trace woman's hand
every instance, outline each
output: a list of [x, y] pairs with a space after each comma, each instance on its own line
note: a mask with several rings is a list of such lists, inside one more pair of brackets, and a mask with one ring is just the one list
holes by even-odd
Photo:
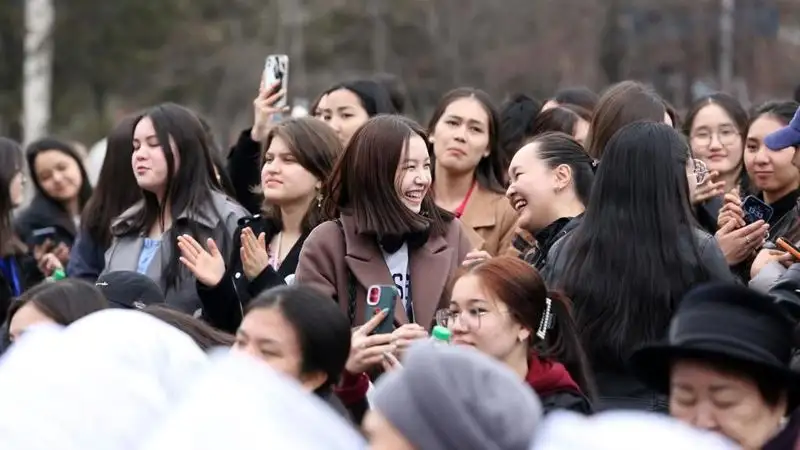
[[357, 374], [365, 372], [374, 367], [382, 364], [385, 360], [384, 354], [388, 353], [390, 354], [395, 351], [395, 346], [392, 344], [393, 338], [392, 334], [380, 334], [370, 335], [380, 324], [387, 317], [388, 309], [379, 312], [363, 325], [355, 330], [352, 335], [351, 344], [351, 350], [345, 368], [350, 374]]
[[391, 353], [383, 353], [384, 360], [383, 358], [382, 365], [384, 372], [389, 372], [403, 368], [402, 365], [398, 359]]
[[729, 265], [734, 265], [742, 262], [763, 246], [766, 240], [769, 227], [762, 219], [749, 225], [739, 228], [735, 221], [731, 220], [726, 222], [724, 226], [717, 231], [715, 237]]
[[462, 265], [469, 265], [487, 260], [493, 257], [488, 252], [480, 250], [473, 250], [466, 255]]
[[282, 108], [275, 107], [275, 103], [285, 95], [285, 90], [278, 91], [281, 83], [279, 81], [269, 86], [264, 86], [262, 81], [257, 98], [253, 101], [254, 111], [254, 123], [251, 132], [251, 139], [256, 142], [260, 142], [265, 139], [271, 127], [273, 116], [277, 113], [288, 111], [288, 107]]
[[711, 171], [703, 183], [697, 186], [693, 197], [692, 202], [695, 205], [702, 203], [711, 198], [724, 195], [725, 181], [715, 181], [719, 175], [719, 171]]
[[269, 257], [266, 246], [265, 234], [261, 233], [256, 237], [251, 228], [247, 227], [242, 230], [241, 237], [241, 247], [240, 252], [244, 273], [249, 280], [253, 280], [265, 270], [269, 263]]
[[60, 261], [62, 265], [68, 264], [70, 255], [70, 247], [65, 244], [66, 243], [61, 242], [53, 249], [52, 254]]
[[396, 329], [391, 333], [392, 341], [396, 348], [395, 355], [401, 359], [407, 348], [416, 340], [428, 338], [428, 333], [423, 327], [415, 323], [408, 323]]
[[179, 259], [192, 273], [200, 283], [206, 286], [211, 287], [217, 286], [221, 281], [225, 274], [226, 269], [224, 259], [217, 246], [214, 240], [209, 238], [207, 241], [208, 252], [190, 235], [185, 234], [178, 237], [178, 246], [182, 255]]
[[719, 212], [717, 223], [718, 230], [719, 229], [723, 228], [727, 222], [732, 221], [736, 224], [736, 228], [743, 227], [747, 224], [744, 219], [744, 213], [741, 207], [741, 200], [738, 193], [738, 188], [724, 195], [723, 204]]
[[761, 249], [755, 258], [751, 266], [750, 272], [751, 278], [755, 278], [760, 271], [766, 266], [773, 261], [785, 264], [793, 261], [793, 256], [787, 252], [781, 250], [771, 249]]
[[40, 257], [37, 261], [37, 265], [41, 273], [46, 277], [52, 276], [55, 271], [59, 269], [63, 271], [64, 270], [64, 266], [56, 255], [52, 253], [46, 253]]

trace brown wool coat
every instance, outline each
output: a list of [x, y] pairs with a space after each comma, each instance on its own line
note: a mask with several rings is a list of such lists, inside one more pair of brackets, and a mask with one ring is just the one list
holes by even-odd
[[497, 256], [507, 254], [511, 248], [518, 215], [504, 195], [483, 189], [478, 185], [472, 193], [460, 219], [465, 226], [471, 228], [468, 234], [473, 249], [486, 251], [493, 256]]
[[[354, 276], [356, 310], [353, 326], [364, 324], [366, 315], [366, 289], [373, 285], [395, 285], [377, 242], [373, 239], [355, 232], [355, 226], [349, 215], [341, 218], [343, 230], [333, 220], [322, 224], [312, 231], [304, 243], [295, 274], [295, 282], [309, 285], [337, 301], [343, 312], [348, 313], [349, 294], [348, 271]], [[455, 220], [449, 224], [445, 235], [431, 238], [421, 247], [409, 251], [409, 276], [411, 280], [411, 297], [414, 308], [416, 322], [427, 328], [433, 324], [436, 310], [445, 306], [449, 303], [447, 284], [472, 247], [459, 221]], [[395, 323], [406, 324], [408, 319], [399, 298], [394, 311]]]

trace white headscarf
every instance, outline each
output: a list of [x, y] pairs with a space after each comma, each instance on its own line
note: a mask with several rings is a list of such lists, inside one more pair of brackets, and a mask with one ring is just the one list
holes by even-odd
[[313, 395], [305, 391], [296, 383], [246, 355], [227, 353], [214, 355], [214, 364], [193, 387], [190, 393], [160, 430], [139, 450], [261, 450], [267, 448], [274, 450], [324, 449], [329, 450], [356, 450], [365, 448], [365, 443], [359, 434], [326, 404]]
[[65, 328], [53, 326], [37, 327], [27, 332], [12, 347], [0, 362], [0, 448], [18, 450], [135, 450], [143, 436], [164, 421], [164, 416], [194, 377], [208, 362], [208, 358], [187, 335], [149, 315], [137, 311], [107, 310], [92, 314]]
[[740, 448], [721, 436], [693, 428], [668, 416], [632, 411], [616, 411], [603, 413], [590, 417], [568, 412], [553, 412], [536, 431], [532, 450], [638, 450], [642, 449], [655, 450], [734, 450]]

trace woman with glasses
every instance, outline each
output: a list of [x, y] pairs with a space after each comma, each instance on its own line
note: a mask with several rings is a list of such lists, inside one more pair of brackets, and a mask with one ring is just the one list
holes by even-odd
[[594, 388], [587, 361], [570, 313], [571, 304], [563, 295], [548, 291], [539, 273], [524, 262], [511, 256], [502, 256], [464, 267], [456, 274], [448, 308], [437, 311], [437, 322], [452, 331], [452, 344], [473, 347], [505, 364], [536, 391], [542, 402], [546, 412], [558, 409], [568, 409], [583, 413], [592, 413], [589, 398], [593, 396]]
[[666, 399], [635, 380], [627, 366], [628, 357], [638, 346], [661, 339], [666, 332], [672, 314], [683, 295], [692, 285], [709, 280], [734, 280], [714, 238], [696, 226], [690, 203], [699, 176], [703, 176], [703, 166], [693, 160], [685, 139], [674, 128], [662, 123], [638, 122], [624, 126], [609, 140], [596, 174], [591, 195], [581, 222], [574, 230], [551, 249], [543, 275], [549, 287], [561, 290], [574, 302], [573, 315], [597, 382], [599, 409], [631, 409], [666, 411]]

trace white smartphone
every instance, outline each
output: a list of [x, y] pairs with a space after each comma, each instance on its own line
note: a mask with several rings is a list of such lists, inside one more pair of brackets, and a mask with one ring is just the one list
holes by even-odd
[[[278, 54], [273, 54], [268, 56], [267, 57], [265, 63], [263, 77], [265, 87], [268, 87], [279, 81], [280, 83], [278, 90], [284, 90], [284, 93], [288, 86], [289, 60], [288, 55]], [[285, 95], [279, 99], [275, 106], [280, 107], [285, 107], [287, 104], [287, 96]]]

